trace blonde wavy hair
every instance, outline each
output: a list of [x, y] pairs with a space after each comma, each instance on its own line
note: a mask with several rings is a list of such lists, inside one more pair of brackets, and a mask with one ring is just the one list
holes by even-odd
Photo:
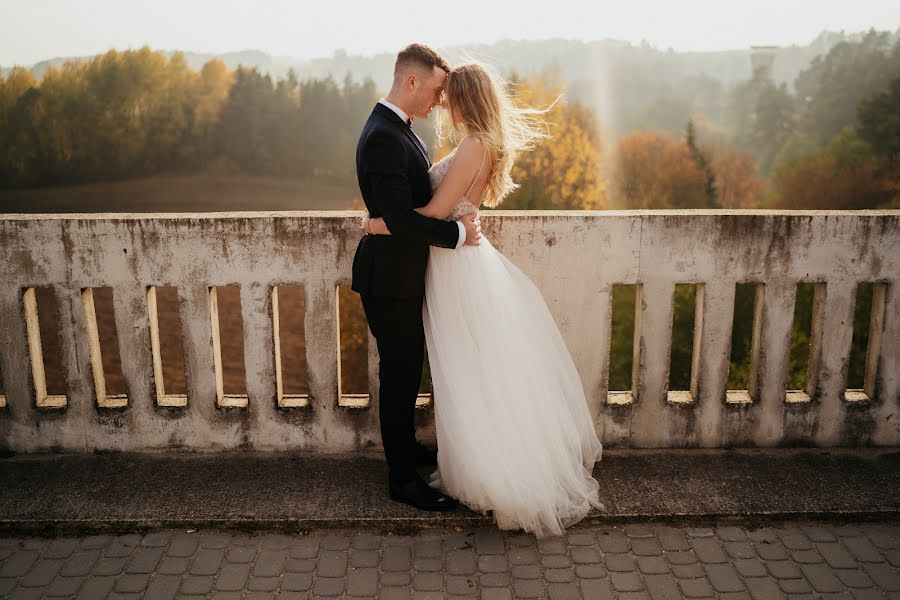
[[438, 136], [440, 140], [470, 136], [478, 138], [482, 143], [487, 153], [487, 164], [490, 169], [490, 176], [485, 191], [484, 204], [489, 207], [497, 207], [506, 196], [518, 187], [511, 177], [511, 171], [516, 157], [519, 153], [530, 149], [541, 140], [549, 136], [548, 125], [541, 117], [560, 100], [559, 96], [549, 107], [542, 109], [516, 106], [512, 99], [508, 84], [488, 67], [476, 62], [458, 65], [450, 71], [444, 89], [446, 104], [449, 111], [449, 119], [444, 115], [438, 118]]

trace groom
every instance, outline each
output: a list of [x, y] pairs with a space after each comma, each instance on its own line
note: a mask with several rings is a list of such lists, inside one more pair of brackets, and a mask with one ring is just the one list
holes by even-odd
[[474, 215], [457, 222], [441, 221], [422, 216], [413, 209], [427, 205], [432, 195], [428, 172], [431, 165], [424, 143], [411, 129], [412, 117], [426, 118], [440, 100], [449, 68], [443, 58], [426, 45], [412, 44], [398, 53], [390, 93], [376, 104], [360, 136], [356, 156], [357, 176], [363, 200], [371, 217], [382, 217], [391, 232], [390, 236], [367, 235], [360, 241], [353, 261], [352, 289], [360, 294], [367, 321], [378, 346], [380, 390], [379, 413], [382, 439], [389, 472], [389, 490], [391, 499], [427, 510], [450, 510], [456, 506], [455, 500], [428, 486], [416, 472], [416, 465], [436, 465], [436, 453], [418, 442], [415, 437], [414, 412], [423, 366], [425, 341], [422, 317], [425, 274], [430, 245], [456, 249], [464, 244], [477, 245], [480, 238], [480, 223]]

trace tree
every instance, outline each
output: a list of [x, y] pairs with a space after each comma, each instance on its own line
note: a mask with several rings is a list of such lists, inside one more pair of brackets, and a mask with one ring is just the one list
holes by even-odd
[[717, 201], [716, 175], [708, 159], [699, 148], [696, 141], [696, 134], [693, 120], [689, 119], [687, 123], [686, 130], [685, 140], [694, 161], [701, 170], [705, 176], [707, 203], [707, 207], [712, 208], [716, 208], [721, 207]]
[[700, 208], [707, 206], [706, 176], [696, 163], [686, 143], [659, 132], [650, 131], [631, 134], [620, 139], [614, 161], [613, 186], [617, 207], [636, 209], [659, 208], [663, 209]]
[[709, 144], [706, 149], [706, 153], [710, 158], [711, 168], [715, 175], [716, 189], [716, 197], [718, 205], [724, 208], [736, 209], [756, 208], [765, 190], [765, 184], [758, 174], [757, 166], [752, 157], [747, 153], [731, 146]]
[[859, 136], [869, 144], [880, 155], [886, 159], [891, 166], [895, 165], [900, 155], [900, 77], [893, 80], [887, 90], [873, 95], [865, 99], [860, 104], [857, 111]]
[[788, 165], [777, 172], [775, 179], [779, 207], [795, 209], [856, 209], [875, 208], [890, 199], [890, 195], [878, 178], [879, 161], [870, 145], [858, 137], [853, 130], [848, 128], [838, 135], [823, 149]]

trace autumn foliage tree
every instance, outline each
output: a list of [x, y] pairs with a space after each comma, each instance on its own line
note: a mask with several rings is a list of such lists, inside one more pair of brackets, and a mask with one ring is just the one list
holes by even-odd
[[706, 174], [697, 163], [685, 141], [677, 139], [660, 132], [649, 131], [631, 134], [620, 138], [613, 165], [612, 184], [616, 207], [635, 209], [650, 209], [707, 208], [709, 204]]

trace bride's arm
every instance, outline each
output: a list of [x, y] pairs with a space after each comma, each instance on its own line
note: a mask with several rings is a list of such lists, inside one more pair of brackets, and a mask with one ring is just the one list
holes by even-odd
[[[437, 219], [444, 219], [451, 213], [473, 182], [474, 178], [481, 173], [482, 163], [484, 156], [484, 149], [481, 141], [474, 137], [466, 137], [460, 144], [441, 183], [428, 204], [414, 210], [422, 215]], [[382, 218], [364, 220], [363, 227], [366, 232], [383, 235], [391, 235]]]

